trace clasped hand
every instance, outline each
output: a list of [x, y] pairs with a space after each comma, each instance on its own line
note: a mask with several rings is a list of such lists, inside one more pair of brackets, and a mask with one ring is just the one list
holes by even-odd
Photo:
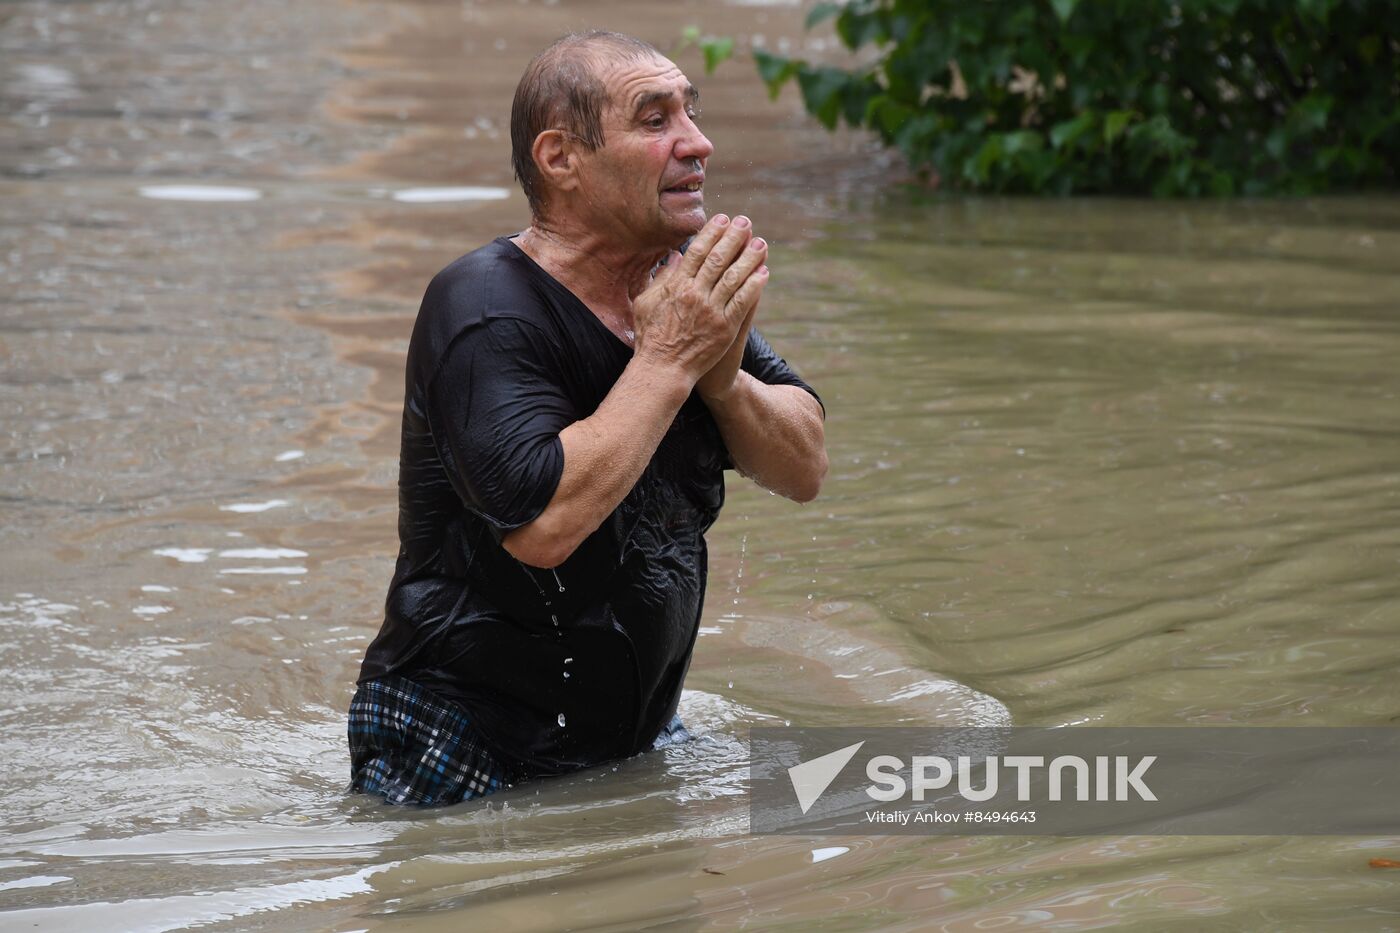
[[750, 222], [743, 215], [731, 221], [721, 213], [710, 219], [683, 254], [672, 252], [649, 286], [633, 300], [636, 356], [680, 367], [707, 401], [720, 400], [732, 389], [762, 291], [768, 279], [766, 242], [753, 236]]

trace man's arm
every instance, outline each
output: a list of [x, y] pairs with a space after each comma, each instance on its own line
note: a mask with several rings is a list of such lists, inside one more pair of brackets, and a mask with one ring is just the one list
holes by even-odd
[[675, 416], [696, 383], [732, 345], [737, 329], [749, 318], [767, 279], [764, 249], [746, 249], [749, 235], [745, 228], [732, 228], [721, 214], [707, 224], [683, 258], [676, 253], [634, 304], [635, 346], [633, 358], [595, 413], [560, 432], [565, 466], [551, 500], [534, 520], [508, 533], [501, 541], [506, 550], [524, 563], [538, 567], [557, 567], [606, 519], [638, 481]]
[[804, 389], [790, 385], [768, 385], [746, 372], [739, 370], [726, 393], [718, 396], [702, 396], [717, 423], [736, 469], [765, 488], [799, 502], [809, 502], [817, 496], [828, 469], [822, 410], [816, 399]]
[[562, 563], [622, 500], [641, 475], [690, 390], [692, 382], [683, 367], [634, 358], [594, 414], [565, 428], [559, 435], [565, 464], [556, 489], [545, 509], [533, 521], [507, 534], [502, 541], [504, 548], [523, 563], [538, 567], [555, 567]]

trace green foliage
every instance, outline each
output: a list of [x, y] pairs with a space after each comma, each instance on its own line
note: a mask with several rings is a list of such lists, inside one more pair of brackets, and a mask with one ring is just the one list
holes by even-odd
[[698, 27], [690, 26], [683, 31], [681, 41], [677, 48], [678, 52], [691, 45], [698, 46], [703, 56], [707, 74], [712, 74], [717, 67], [732, 56], [734, 48], [734, 39], [729, 37], [702, 36]]
[[831, 18], [840, 41], [869, 64], [843, 69], [754, 50], [758, 71], [774, 97], [795, 78], [807, 110], [830, 129], [844, 122], [874, 131], [922, 173], [936, 172], [944, 185], [997, 191], [1150, 193], [1161, 196], [1295, 193], [1396, 184], [1400, 170], [1400, 0], [850, 0], [816, 5], [807, 18], [808, 28]]

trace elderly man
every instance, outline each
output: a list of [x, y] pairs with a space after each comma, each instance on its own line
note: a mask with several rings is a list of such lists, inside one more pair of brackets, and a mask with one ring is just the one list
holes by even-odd
[[435, 277], [424, 297], [408, 351], [400, 472], [400, 550], [381, 631], [367, 651], [348, 723], [354, 787], [397, 803], [438, 804], [470, 799], [513, 783], [630, 756], [686, 734], [675, 713], [696, 637], [706, 581], [705, 534], [723, 505], [723, 469], [732, 468], [799, 502], [815, 497], [826, 472], [821, 402], [751, 326], [768, 277], [767, 248], [745, 217], [705, 216], [702, 185], [713, 146], [696, 125], [698, 94], [675, 65], [639, 39], [609, 33], [566, 36], [535, 57], [519, 83], [512, 111], [512, 159], [532, 212], [530, 228], [459, 258]]

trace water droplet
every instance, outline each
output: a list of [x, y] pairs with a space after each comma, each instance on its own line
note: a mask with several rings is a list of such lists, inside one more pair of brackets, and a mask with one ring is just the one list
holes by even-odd
[[734, 686], [734, 683], [732, 680], [728, 682], [728, 686], [731, 690]]
[[562, 673], [564, 679], [569, 679], [570, 677], [570, 673], [566, 671]]
[[558, 714], [557, 720], [560, 727], [564, 727], [566, 723], [564, 714], [562, 712]]

